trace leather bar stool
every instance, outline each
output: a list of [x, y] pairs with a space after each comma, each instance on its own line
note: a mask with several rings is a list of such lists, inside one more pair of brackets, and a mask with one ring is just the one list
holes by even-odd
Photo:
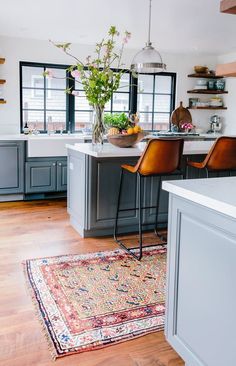
[[186, 165], [199, 169], [205, 169], [207, 178], [209, 177], [209, 172], [217, 172], [217, 173], [225, 171], [229, 171], [229, 175], [232, 170], [236, 170], [236, 137], [232, 137], [222, 136], [217, 139], [210, 150], [205, 158], [202, 162], [198, 162], [188, 161]]
[[[127, 165], [122, 165], [121, 167], [120, 182], [118, 195], [117, 208], [114, 229], [114, 239], [118, 245], [134, 257], [139, 260], [142, 258], [142, 251], [143, 239], [142, 235], [143, 231], [142, 228], [144, 224], [142, 221], [142, 214], [144, 209], [156, 208], [155, 223], [155, 234], [160, 237], [160, 236], [157, 230], [158, 211], [162, 177], [177, 174], [183, 176], [181, 169], [181, 162], [184, 140], [179, 138], [177, 139], [159, 138], [161, 139], [153, 139], [149, 141], [144, 151], [135, 166]], [[138, 210], [139, 240], [139, 255], [136, 255], [133, 250], [138, 248], [127, 248], [123, 242], [117, 238], [118, 226], [119, 212], [125, 211], [129, 211], [131, 210]], [[120, 200], [121, 196], [124, 172], [128, 172], [137, 175], [138, 191], [138, 207], [132, 208], [120, 209]], [[156, 206], [142, 207], [142, 182], [144, 178], [158, 176], [159, 180]]]

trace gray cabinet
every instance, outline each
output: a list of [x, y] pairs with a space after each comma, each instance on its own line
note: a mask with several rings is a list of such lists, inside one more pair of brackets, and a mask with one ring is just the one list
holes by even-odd
[[24, 191], [24, 141], [0, 141], [0, 194], [16, 194], [23, 193]]
[[30, 161], [26, 162], [25, 167], [26, 178], [25, 181], [25, 193], [49, 192], [66, 191], [67, 187], [67, 164], [66, 160], [59, 160], [61, 161], [54, 160], [42, 159], [38, 159], [34, 161]]
[[57, 191], [63, 191], [67, 190], [67, 161], [62, 161], [64, 160], [57, 162]]

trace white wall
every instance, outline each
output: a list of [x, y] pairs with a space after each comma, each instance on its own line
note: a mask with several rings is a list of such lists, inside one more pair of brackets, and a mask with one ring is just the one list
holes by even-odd
[[[226, 79], [226, 88], [229, 92], [227, 96], [226, 94], [225, 101], [228, 108], [225, 112], [224, 117], [225, 115], [224, 124], [224, 130], [225, 134], [231, 134], [236, 135], [236, 77], [230, 77]], [[227, 54], [218, 57], [218, 63], [222, 63], [235, 62], [236, 60], [236, 52]]]
[[[6, 63], [0, 66], [0, 77], [7, 80], [4, 93], [7, 104], [0, 105], [0, 134], [5, 134], [18, 133], [20, 130], [20, 111], [19, 88], [19, 61], [43, 62], [65, 64], [69, 64], [74, 62], [70, 58], [47, 41], [42, 41], [26, 39], [5, 37], [0, 37], [0, 57], [6, 57]], [[163, 54], [163, 59], [167, 65], [168, 71], [177, 73], [177, 107], [181, 99], [186, 107], [188, 104], [188, 98], [195, 96], [186, 93], [187, 90], [193, 88], [194, 84], [194, 79], [187, 78], [187, 74], [192, 73], [194, 65], [206, 65], [211, 69], [215, 69], [216, 60], [215, 56], [196, 54]], [[208, 111], [191, 111], [193, 121], [197, 126], [206, 130], [209, 128], [209, 118], [212, 113]], [[77, 45], [72, 47], [72, 53], [84, 60], [87, 55], [92, 54], [94, 47], [82, 45]], [[125, 49], [123, 60], [129, 68], [133, 56], [137, 50]]]

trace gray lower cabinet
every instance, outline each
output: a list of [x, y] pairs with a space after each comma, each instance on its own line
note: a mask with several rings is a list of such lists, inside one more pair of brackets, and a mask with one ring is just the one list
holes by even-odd
[[49, 160], [41, 159], [43, 160], [31, 161], [26, 162], [25, 167], [26, 178], [25, 179], [26, 184], [25, 185], [25, 193], [52, 192], [62, 191], [66, 191], [67, 187], [67, 164], [66, 160], [57, 161], [53, 160]]
[[24, 141], [0, 141], [0, 195], [9, 194], [18, 194], [24, 192], [24, 154], [25, 150], [24, 145]]
[[58, 161], [57, 164], [57, 191], [63, 191], [67, 190], [67, 161]]

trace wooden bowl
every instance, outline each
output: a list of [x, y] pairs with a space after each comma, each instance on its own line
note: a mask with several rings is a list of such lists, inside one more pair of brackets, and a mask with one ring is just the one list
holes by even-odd
[[200, 73], [204, 74], [208, 72], [208, 70], [209, 72], [208, 67], [204, 66], [194, 66], [194, 70], [196, 73]]
[[148, 134], [144, 132], [140, 132], [135, 134], [129, 135], [124, 135], [120, 134], [112, 135], [107, 135], [108, 142], [118, 147], [122, 148], [126, 148], [131, 147], [133, 146], [144, 138], [144, 137]]

